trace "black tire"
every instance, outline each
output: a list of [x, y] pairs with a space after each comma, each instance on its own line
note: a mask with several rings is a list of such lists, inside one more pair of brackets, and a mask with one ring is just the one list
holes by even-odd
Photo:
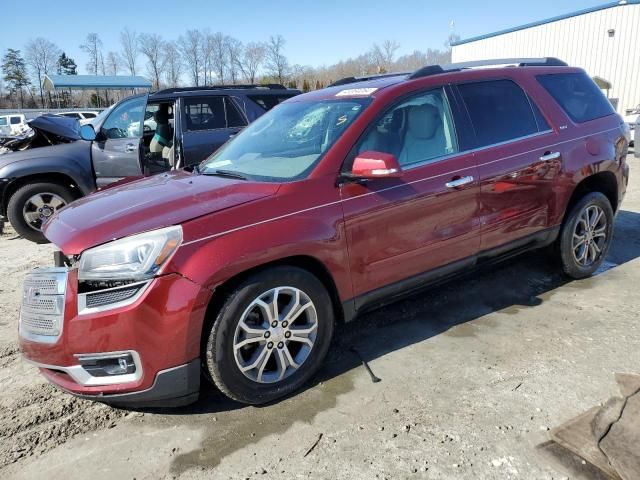
[[[328, 351], [334, 330], [334, 312], [331, 299], [324, 285], [313, 275], [307, 271], [296, 267], [281, 266], [268, 269], [252, 276], [243, 282], [229, 294], [209, 330], [205, 333], [207, 340], [204, 355], [206, 369], [213, 382], [222, 393], [234, 400], [249, 404], [260, 404], [267, 403], [291, 393], [303, 386], [320, 367]], [[243, 314], [252, 302], [266, 292], [274, 288], [284, 286], [297, 288], [306, 294], [313, 303], [317, 314], [317, 331], [315, 341], [305, 361], [287, 377], [273, 383], [260, 383], [245, 376], [235, 361], [233, 345], [236, 328]]]
[[[601, 265], [605, 259], [611, 243], [613, 233], [614, 215], [612, 207], [607, 197], [603, 194], [599, 192], [591, 192], [579, 200], [573, 207], [566, 218], [562, 226], [557, 246], [557, 252], [563, 272], [570, 277], [576, 279], [581, 279], [591, 276]], [[578, 262], [574, 254], [573, 247], [573, 236], [581, 216], [586, 210], [593, 206], [600, 208], [604, 213], [606, 224], [603, 228], [606, 233], [603, 244], [595, 260], [587, 265], [584, 265]]]
[[26, 202], [35, 195], [42, 194], [46, 196], [48, 194], [54, 194], [63, 199], [66, 205], [74, 200], [74, 196], [68, 188], [59, 184], [42, 182], [44, 183], [30, 183], [21, 187], [12, 194], [9, 200], [7, 208], [7, 216], [12, 226], [20, 236], [28, 240], [38, 243], [48, 243], [48, 241], [39, 229], [33, 228], [24, 217], [23, 212]]

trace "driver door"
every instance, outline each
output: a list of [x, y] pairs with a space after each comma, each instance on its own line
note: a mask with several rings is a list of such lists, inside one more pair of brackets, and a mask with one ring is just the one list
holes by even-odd
[[112, 111], [102, 124], [92, 145], [92, 160], [96, 178], [96, 183], [99, 188], [120, 180], [126, 177], [139, 176], [143, 174], [140, 158], [141, 152], [141, 141], [143, 133], [143, 121], [148, 95], [125, 99], [115, 106]]

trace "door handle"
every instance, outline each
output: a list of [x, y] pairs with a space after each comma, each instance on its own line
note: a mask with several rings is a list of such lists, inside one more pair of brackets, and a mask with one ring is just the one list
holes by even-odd
[[126, 153], [131, 153], [135, 151], [137, 147], [136, 146], [136, 145], [132, 143], [129, 143], [125, 145], [125, 149], [124, 149]]
[[458, 178], [446, 183], [445, 186], [448, 188], [457, 188], [473, 182], [474, 180], [473, 176], [466, 176], [464, 177]]
[[540, 157], [539, 160], [544, 162], [545, 161], [555, 160], [559, 158], [561, 156], [560, 152], [545, 152], [545, 154]]

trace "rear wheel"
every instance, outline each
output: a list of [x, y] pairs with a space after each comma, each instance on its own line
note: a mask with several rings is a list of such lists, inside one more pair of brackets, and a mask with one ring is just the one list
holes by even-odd
[[218, 314], [208, 334], [206, 348], [206, 369], [215, 384], [226, 396], [244, 403], [257, 404], [269, 402], [297, 390], [318, 370], [328, 350], [333, 332], [334, 317], [331, 299], [323, 284], [314, 276], [305, 270], [294, 267], [277, 267], [252, 276], [236, 288], [228, 297]]
[[61, 185], [52, 183], [31, 183], [20, 187], [10, 198], [7, 208], [7, 215], [10, 222], [18, 234], [24, 238], [39, 243], [48, 243], [41, 231], [43, 225], [54, 213], [74, 200], [74, 196], [69, 189]]
[[614, 215], [610, 202], [606, 196], [598, 192], [592, 192], [583, 197], [571, 210], [563, 225], [559, 241], [560, 258], [563, 271], [570, 277], [578, 279], [590, 276], [599, 268], [604, 261], [612, 240]]

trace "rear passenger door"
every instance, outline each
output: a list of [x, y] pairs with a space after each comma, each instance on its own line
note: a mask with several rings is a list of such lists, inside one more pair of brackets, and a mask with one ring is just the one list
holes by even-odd
[[475, 157], [480, 181], [479, 214], [481, 225], [481, 251], [488, 250], [543, 230], [550, 225], [554, 202], [554, 186], [560, 173], [562, 153], [557, 146], [553, 147], [555, 135], [546, 119], [532, 100], [518, 84], [510, 79], [496, 79], [457, 85], [460, 97], [468, 112], [475, 136]]
[[184, 157], [184, 165], [187, 166], [199, 163], [213, 153], [233, 135], [247, 125], [247, 121], [235, 103], [226, 95], [213, 96], [182, 97], [182, 150]]

